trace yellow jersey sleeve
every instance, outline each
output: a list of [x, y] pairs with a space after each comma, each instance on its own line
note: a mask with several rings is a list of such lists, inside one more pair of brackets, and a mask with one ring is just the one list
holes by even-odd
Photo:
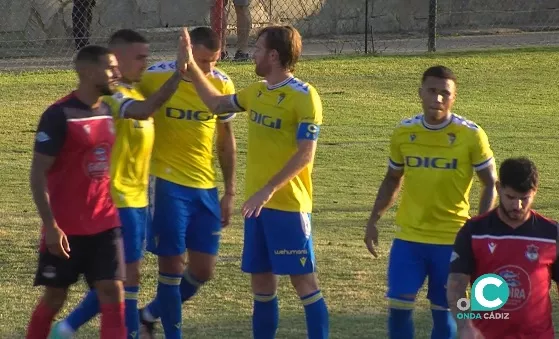
[[112, 115], [114, 119], [122, 118], [127, 107], [132, 103], [138, 99], [134, 98], [121, 91], [119, 91], [111, 96], [104, 96], [102, 101], [110, 107]]
[[297, 140], [317, 140], [318, 138], [323, 118], [323, 109], [321, 100], [319, 95], [314, 87], [308, 85], [308, 94], [303, 94], [295, 107], [295, 111], [298, 121]]
[[399, 135], [400, 130], [398, 126], [393, 132], [390, 139], [390, 146], [389, 165], [392, 169], [399, 170], [403, 170], [405, 162], [404, 161], [404, 157], [401, 151], [401, 145]]
[[232, 96], [233, 104], [237, 107], [242, 111], [248, 110], [249, 105], [251, 98], [255, 97], [256, 92], [261, 87], [262, 82], [257, 82], [239, 91]]
[[487, 168], [493, 161], [494, 154], [493, 153], [490, 146], [487, 135], [481, 127], [477, 126], [477, 129], [475, 129], [473, 134], [470, 155], [471, 162], [475, 170], [478, 171]]
[[[223, 95], [234, 95], [235, 93], [235, 88], [234, 84], [231, 80], [227, 80], [224, 84], [222, 92]], [[236, 114], [235, 112], [230, 112], [232, 113], [226, 113], [217, 115], [217, 121], [221, 123], [228, 122], [235, 118]]]

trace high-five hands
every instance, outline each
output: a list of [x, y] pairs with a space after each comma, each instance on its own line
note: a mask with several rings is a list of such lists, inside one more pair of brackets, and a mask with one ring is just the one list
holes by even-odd
[[178, 48], [177, 55], [177, 71], [183, 74], [187, 71], [188, 65], [193, 59], [192, 54], [192, 47], [190, 38], [189, 33], [187, 28], [183, 27], [180, 32]]

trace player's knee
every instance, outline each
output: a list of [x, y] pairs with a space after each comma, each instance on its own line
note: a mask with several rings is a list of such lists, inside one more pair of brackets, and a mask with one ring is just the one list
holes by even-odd
[[319, 289], [318, 283], [318, 279], [314, 273], [299, 275], [291, 275], [290, 278], [293, 286], [297, 292], [300, 297], [303, 297], [315, 292]]
[[214, 274], [214, 267], [210, 266], [200, 267], [196, 267], [196, 268], [189, 266], [188, 270], [194, 279], [201, 282], [207, 282], [213, 278]]
[[276, 293], [278, 284], [277, 277], [271, 272], [266, 273], [252, 274], [251, 278], [251, 282], [253, 293], [258, 294], [267, 294], [267, 295]]
[[158, 259], [159, 267], [159, 271], [164, 274], [168, 274], [181, 275], [184, 271], [186, 267], [184, 259], [182, 255], [178, 256], [160, 256]]
[[141, 275], [140, 274], [140, 263], [138, 262], [132, 262], [134, 263], [130, 263], [126, 264], [126, 278], [125, 285], [128, 286], [138, 286], [139, 284]]
[[110, 304], [122, 302], [124, 299], [124, 292], [123, 285], [121, 281], [113, 280], [102, 280], [94, 283], [94, 286], [97, 292], [98, 297], [101, 304]]
[[58, 312], [64, 304], [67, 297], [67, 289], [61, 288], [55, 288], [47, 287], [44, 292], [43, 299], [44, 302], [49, 308]]

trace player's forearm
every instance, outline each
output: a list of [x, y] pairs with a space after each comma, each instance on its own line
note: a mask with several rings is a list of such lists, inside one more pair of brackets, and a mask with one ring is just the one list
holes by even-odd
[[396, 178], [391, 176], [387, 176], [380, 185], [377, 195], [372, 211], [370, 216], [369, 223], [376, 224], [385, 213], [394, 203], [397, 197], [398, 192], [401, 186], [402, 178]]
[[482, 190], [479, 205], [479, 209], [478, 213], [483, 214], [487, 212], [492, 209], [495, 203], [497, 195], [497, 193], [494, 185], [485, 185]]
[[235, 195], [236, 190], [235, 186], [236, 178], [235, 172], [236, 156], [236, 142], [232, 131], [228, 133], [219, 134], [217, 142], [218, 146], [218, 157], [224, 180], [225, 188], [225, 194]]
[[180, 72], [174, 72], [172, 76], [161, 86], [159, 90], [151, 95], [144, 101], [135, 101], [131, 104], [127, 106], [124, 113], [125, 117], [139, 120], [143, 120], [147, 119], [154, 114], [154, 112], [162, 106], [176, 91], [182, 79]]
[[49, 228], [53, 228], [55, 224], [54, 218], [51, 210], [47, 192], [46, 178], [44, 173], [38, 173], [32, 169], [30, 177], [30, 183], [32, 194], [33, 200], [35, 204], [40, 217], [43, 223], [44, 227]]
[[230, 110], [225, 110], [220, 103], [224, 96], [211, 83], [203, 72], [196, 63], [192, 61], [188, 65], [186, 74], [194, 85], [199, 96], [207, 107], [214, 113], [218, 114], [230, 112]]
[[466, 289], [470, 282], [470, 276], [465, 274], [457, 273], [450, 273], [447, 282], [447, 297], [449, 308], [450, 308], [454, 318], [456, 321], [459, 332], [464, 327], [469, 325], [468, 321], [463, 319], [458, 319], [457, 315], [460, 311], [457, 306], [459, 299], [466, 297]]
[[305, 150], [300, 150], [292, 156], [281, 170], [269, 181], [267, 185], [271, 190], [274, 193], [285, 185], [302, 171], [306, 166], [310, 164], [314, 156], [313, 152]]

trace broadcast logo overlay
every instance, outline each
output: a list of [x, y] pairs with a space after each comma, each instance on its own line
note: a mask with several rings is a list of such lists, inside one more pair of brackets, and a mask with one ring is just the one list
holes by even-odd
[[472, 286], [470, 299], [462, 298], [457, 301], [457, 309], [463, 312], [457, 313], [457, 319], [508, 319], [509, 313], [495, 312], [502, 308], [506, 303], [509, 297], [509, 287], [506, 281], [501, 276], [494, 274], [486, 274], [477, 278], [474, 282]]

